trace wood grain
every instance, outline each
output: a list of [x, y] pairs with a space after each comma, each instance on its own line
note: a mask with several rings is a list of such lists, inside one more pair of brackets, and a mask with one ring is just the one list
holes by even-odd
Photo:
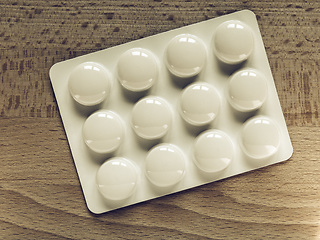
[[[163, 0], [147, 1], [100, 1], [0, 0], [0, 199], [0, 239], [213, 239], [320, 239], [320, 164], [319, 160], [320, 126], [319, 116], [320, 88], [319, 68], [320, 58], [320, 2], [315, 0], [305, 1], [199, 1], [167, 1]], [[294, 148], [294, 156], [288, 161], [207, 185], [97, 216], [89, 213], [85, 204], [48, 75], [50, 67], [57, 62], [123, 43], [243, 9], [250, 9], [256, 14], [277, 88], [278, 93]]]

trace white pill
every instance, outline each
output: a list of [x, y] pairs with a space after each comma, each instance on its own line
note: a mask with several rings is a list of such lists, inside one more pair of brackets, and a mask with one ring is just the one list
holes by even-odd
[[96, 174], [96, 183], [99, 191], [106, 199], [111, 200], [117, 201], [124, 200], [130, 197], [135, 191], [138, 179], [138, 173], [135, 165], [130, 161], [124, 158], [116, 157], [110, 159], [101, 165]]
[[170, 144], [159, 144], [150, 150], [146, 158], [146, 175], [150, 182], [159, 187], [169, 187], [174, 185], [181, 181], [185, 173], [186, 167], [186, 163], [185, 158], [181, 151], [177, 146]]
[[201, 82], [203, 83], [196, 83], [192, 84], [185, 89], [182, 93], [180, 99], [180, 113], [183, 119], [190, 124], [196, 126], [203, 126], [211, 123], [216, 117], [219, 112], [220, 106], [220, 100], [219, 96], [217, 92], [213, 86], [207, 83]]
[[86, 62], [79, 65], [71, 72], [69, 77], [68, 84], [69, 91], [74, 100], [80, 104], [86, 106], [93, 106], [98, 104], [104, 101], [107, 97], [109, 93], [111, 85], [109, 77], [108, 72], [103, 66], [97, 63], [93, 62]]
[[137, 102], [133, 108], [132, 113], [132, 126], [134, 130], [137, 135], [144, 139], [150, 140], [159, 139], [166, 135], [171, 125], [172, 121], [172, 111], [167, 101], [162, 98], [154, 96], [150, 96], [142, 99]]
[[183, 34], [177, 36], [170, 41], [167, 47], [166, 52], [166, 64], [169, 71], [174, 75], [178, 77], [185, 78], [192, 77], [200, 73], [204, 66], [206, 62], [206, 49], [204, 45], [201, 40], [197, 37], [193, 35], [189, 34]]
[[199, 135], [195, 140], [194, 145], [194, 162], [198, 168], [205, 172], [211, 173], [215, 173], [220, 172], [225, 169], [229, 166], [234, 156], [234, 150], [232, 142], [229, 136], [225, 133], [219, 130], [207, 130]]
[[246, 112], [253, 111], [258, 109], [262, 106], [266, 99], [268, 94], [267, 81], [264, 75], [258, 71], [254, 69], [246, 69], [237, 72], [233, 74], [230, 78], [228, 86], [228, 90], [227, 94], [230, 105], [235, 109], [242, 112]]
[[124, 88], [130, 91], [137, 92], [144, 91], [150, 89], [154, 85], [157, 80], [158, 76], [158, 65], [155, 56], [149, 51], [145, 49], [141, 48], [134, 48], [128, 50], [121, 55], [118, 62], [117, 69], [117, 76], [119, 81]]
[[257, 116], [250, 119], [245, 122], [241, 134], [241, 144], [243, 152], [248, 156], [254, 159], [265, 159], [275, 154], [278, 150], [280, 142], [280, 133], [278, 128], [274, 122], [270, 119], [266, 117], [261, 116]]
[[108, 153], [112, 153], [117, 150], [123, 141], [124, 133], [124, 129], [121, 118], [115, 113], [111, 111], [105, 110], [101, 110], [94, 113], [88, 117], [83, 126], [83, 138], [87, 146], [94, 152], [104, 154]]
[[230, 20], [232, 21], [227, 21], [219, 25], [216, 30], [213, 37], [213, 46], [215, 54], [222, 62], [229, 64], [238, 64], [248, 59], [252, 52], [253, 51], [254, 41], [252, 30], [249, 26], [242, 22], [238, 20]]

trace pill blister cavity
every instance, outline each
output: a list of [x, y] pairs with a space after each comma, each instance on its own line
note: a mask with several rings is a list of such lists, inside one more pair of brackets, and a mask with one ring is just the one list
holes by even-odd
[[111, 154], [118, 150], [123, 141], [124, 135], [124, 129], [122, 121], [120, 117], [114, 112], [107, 110], [101, 110], [94, 113], [87, 118], [83, 126], [83, 138], [86, 144], [94, 153], [103, 154]]
[[250, 27], [244, 23], [238, 20], [232, 20], [230, 21], [226, 21], [219, 25], [215, 31], [213, 38], [213, 47], [215, 54], [219, 60], [224, 63], [233, 65], [241, 63], [248, 59], [252, 52], [254, 47], [254, 40], [252, 31]]
[[222, 171], [228, 167], [232, 161], [234, 156], [234, 150], [232, 142], [229, 136], [224, 132], [219, 130], [215, 130], [211, 129], [206, 131], [202, 133], [195, 139], [194, 144], [194, 162], [197, 167], [201, 170], [207, 173], [218, 173]]
[[266, 100], [268, 92], [267, 85], [267, 81], [264, 75], [258, 71], [254, 69], [244, 69], [233, 74], [230, 78], [228, 86], [227, 97], [230, 104], [235, 110], [242, 112], [247, 112], [254, 111], [260, 108]]
[[111, 86], [108, 71], [101, 65], [97, 63], [93, 62], [86, 62], [81, 64], [74, 68], [69, 77], [68, 84], [69, 91], [71, 95], [75, 101], [83, 106], [94, 106], [99, 104], [106, 100], [110, 91]]
[[101, 165], [96, 174], [96, 184], [99, 191], [105, 199], [115, 201], [119, 201], [127, 199], [134, 194], [138, 181], [138, 172], [136, 166], [129, 160], [124, 158], [116, 157], [110, 159]]
[[141, 48], [132, 48], [123, 53], [120, 57], [117, 66], [117, 77], [122, 86], [127, 90], [134, 92], [139, 92], [149, 90], [156, 82], [158, 78], [158, 66], [156, 58], [153, 53], [145, 49]]
[[132, 112], [132, 127], [134, 131], [137, 135], [143, 139], [150, 140], [160, 139], [164, 137], [168, 132], [172, 123], [172, 111], [168, 102], [164, 99], [160, 97], [154, 96], [148, 96], [138, 101], [134, 106]]
[[153, 184], [158, 187], [169, 187], [173, 186], [182, 180], [185, 173], [186, 167], [186, 161], [184, 156], [181, 150], [176, 146], [172, 144], [163, 143], [156, 146], [150, 150], [146, 158], [146, 175], [149, 180]]
[[278, 150], [280, 142], [280, 133], [278, 128], [276, 124], [270, 119], [266, 117], [262, 116], [257, 116], [250, 119], [245, 122], [241, 134], [241, 144], [243, 151], [246, 155], [252, 159], [265, 160], [269, 158], [275, 154]]
[[220, 106], [220, 99], [218, 94], [214, 87], [210, 84], [203, 82], [195, 83], [190, 85], [184, 89], [180, 97], [180, 113], [183, 119], [188, 123], [194, 126], [204, 126], [209, 124], [213, 122], [213, 121], [217, 116], [219, 112]]
[[177, 36], [170, 41], [167, 47], [166, 52], [166, 64], [169, 71], [175, 76], [181, 78], [190, 78], [195, 76], [199, 74], [203, 68], [206, 62], [206, 49], [202, 41], [197, 37], [193, 35], [189, 34], [183, 34]]

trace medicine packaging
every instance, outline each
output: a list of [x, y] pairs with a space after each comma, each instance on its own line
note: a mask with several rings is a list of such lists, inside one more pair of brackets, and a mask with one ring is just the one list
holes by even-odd
[[103, 50], [55, 64], [50, 70], [50, 77], [74, 161], [87, 205], [90, 211], [97, 214], [112, 210], [219, 180], [289, 159], [293, 150], [256, 18], [252, 11], [244, 10]]

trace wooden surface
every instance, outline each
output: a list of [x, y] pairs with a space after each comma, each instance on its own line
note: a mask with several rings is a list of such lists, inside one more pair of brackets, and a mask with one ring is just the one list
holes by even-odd
[[[318, 0], [308, 1], [230, 1], [171, 1], [167, 0], [125, 1], [80, 0], [76, 1], [32, 0], [0, 0], [0, 185], [0, 239], [147, 239], [320, 239], [320, 154], [319, 150], [320, 136], [319, 128], [320, 50], [320, 4]], [[54, 63], [123, 43], [244, 9], [250, 9], [256, 13], [294, 149], [294, 154], [289, 161], [214, 183], [98, 216], [87, 211], [48, 75], [49, 69]]]

